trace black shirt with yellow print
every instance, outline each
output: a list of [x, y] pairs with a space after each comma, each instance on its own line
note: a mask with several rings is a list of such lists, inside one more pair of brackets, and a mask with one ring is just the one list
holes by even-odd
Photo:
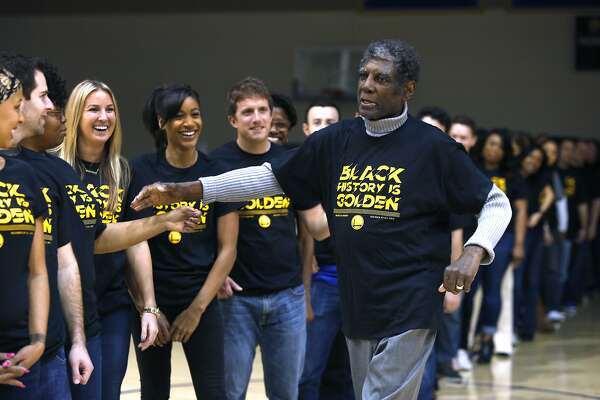
[[87, 338], [95, 336], [100, 332], [100, 328], [96, 290], [96, 277], [94, 263], [94, 251], [96, 238], [103, 232], [106, 227], [101, 220], [101, 205], [90, 192], [72, 167], [61, 159], [55, 158], [52, 173], [56, 175], [63, 186], [69, 201], [72, 220], [76, 221], [71, 225], [71, 241], [79, 266], [83, 299], [85, 332]]
[[[296, 215], [290, 198], [282, 193], [274, 196], [250, 200], [239, 209], [240, 223], [236, 260], [230, 276], [245, 289], [239, 295], [260, 295], [298, 286], [302, 283], [296, 224]], [[223, 164], [229, 170], [260, 165], [273, 159], [287, 151], [284, 147], [272, 143], [266, 153], [257, 155], [248, 153], [242, 150], [234, 140], [213, 151], [211, 157]]]
[[375, 339], [397, 335], [411, 329], [436, 329], [442, 310], [443, 297], [437, 290], [443, 279], [443, 272], [450, 259], [449, 213], [466, 214], [479, 214], [491, 188], [491, 183], [474, 165], [465, 152], [463, 147], [435, 128], [412, 117], [398, 129], [380, 137], [368, 136], [362, 118], [346, 120], [328, 127], [310, 136], [296, 152], [290, 152], [272, 162], [274, 174], [284, 190], [301, 208], [315, 200], [322, 203], [327, 214], [336, 254], [344, 332], [347, 337], [361, 339]]
[[577, 236], [581, 226], [578, 209], [580, 205], [588, 201], [588, 189], [585, 184], [585, 180], [581, 169], [573, 168], [563, 169], [559, 168], [558, 170], [563, 182], [565, 196], [567, 197], [568, 206], [569, 222], [567, 233], [567, 238], [571, 239], [575, 239]]
[[29, 292], [28, 287], [29, 265], [29, 259], [35, 227], [35, 219], [47, 215], [47, 207], [33, 168], [24, 161], [2, 155], [6, 163], [0, 172], [0, 281], [4, 287], [0, 291], [0, 352], [15, 352], [30, 343], [28, 326], [29, 316]]
[[527, 200], [529, 196], [529, 191], [526, 183], [523, 177], [518, 172], [504, 169], [487, 170], [481, 166], [480, 167], [482, 171], [490, 180], [495, 185], [506, 194], [511, 203], [512, 217], [510, 222], [505, 232], [514, 232], [514, 223], [516, 216], [516, 211], [513, 203], [517, 200]]
[[[158, 306], [188, 306], [201, 288], [216, 259], [218, 247], [217, 234], [217, 219], [227, 213], [235, 211], [237, 204], [203, 204], [201, 200], [194, 200], [156, 206], [137, 212], [126, 206], [124, 219], [130, 220], [163, 214], [179, 207], [188, 206], [202, 211], [200, 223], [195, 231], [190, 233], [165, 232], [148, 240], [152, 258], [154, 286]], [[186, 182], [195, 180], [199, 177], [216, 175], [223, 171], [205, 155], [199, 152], [197, 162], [189, 168], [175, 168], [166, 161], [164, 149], [154, 153], [143, 155], [131, 162], [132, 176], [126, 204], [130, 204], [136, 194], [145, 186], [159, 181], [168, 182]]]
[[[124, 250], [118, 252], [95, 255], [94, 260], [96, 275], [96, 294], [98, 301], [98, 310], [101, 316], [122, 307], [130, 305], [130, 300], [125, 282], [126, 255]], [[100, 218], [103, 224], [107, 224], [120, 222], [123, 216], [125, 193], [127, 188], [121, 186], [118, 190], [118, 199], [116, 207], [114, 211], [108, 211], [108, 205], [110, 186], [102, 181], [98, 163], [92, 163], [84, 162], [84, 183], [87, 189], [90, 193], [101, 205], [102, 209]]]
[[64, 345], [65, 337], [65, 324], [58, 287], [58, 266], [57, 249], [71, 242], [71, 226], [79, 221], [73, 220], [72, 207], [66, 193], [64, 186], [60, 181], [60, 175], [54, 172], [56, 163], [65, 162], [45, 152], [38, 152], [22, 148], [18, 157], [33, 167], [42, 190], [42, 194], [48, 209], [43, 227], [45, 243], [45, 255], [50, 287], [50, 310], [49, 314], [45, 356], [51, 356]]

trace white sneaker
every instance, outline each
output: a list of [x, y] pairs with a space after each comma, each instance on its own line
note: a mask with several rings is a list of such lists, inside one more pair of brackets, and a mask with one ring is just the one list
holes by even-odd
[[565, 314], [561, 312], [554, 310], [550, 311], [549, 311], [547, 315], [547, 319], [552, 322], [556, 322], [561, 323], [559, 322], [564, 322], [565, 318]]
[[456, 356], [457, 364], [457, 369], [460, 371], [470, 371], [473, 369], [473, 365], [470, 359], [468, 352], [464, 349], [459, 349], [457, 353], [457, 358]]

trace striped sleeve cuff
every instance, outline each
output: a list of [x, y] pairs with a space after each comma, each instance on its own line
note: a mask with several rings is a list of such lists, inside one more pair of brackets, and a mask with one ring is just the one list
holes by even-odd
[[233, 170], [216, 176], [200, 178], [203, 188], [203, 201], [208, 204], [214, 202], [241, 202], [263, 197], [284, 193], [277, 181], [272, 171], [269, 162], [262, 165]]
[[497, 187], [493, 185], [489, 193], [485, 203], [478, 217], [478, 225], [476, 230], [469, 240], [465, 243], [465, 247], [471, 245], [476, 245], [483, 248], [487, 254], [482, 260], [481, 265], [488, 265], [492, 263], [495, 257], [494, 248], [504, 233], [511, 220], [512, 212], [509, 200], [505, 194]]

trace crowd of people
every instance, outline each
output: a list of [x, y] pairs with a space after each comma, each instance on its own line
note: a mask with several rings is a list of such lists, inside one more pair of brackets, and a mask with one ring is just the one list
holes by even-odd
[[[425, 107], [417, 114], [422, 120], [435, 126], [463, 145], [479, 169], [507, 194], [513, 209], [513, 216], [509, 226], [495, 249], [496, 258], [490, 267], [481, 268], [469, 292], [462, 296], [446, 295], [442, 326], [438, 332], [434, 354], [438, 359], [431, 358], [424, 385], [435, 385], [436, 375], [457, 379], [461, 378], [459, 371], [473, 370], [473, 359], [482, 364], [489, 363], [493, 355], [508, 356], [512, 354], [512, 345], [533, 341], [537, 332], [556, 332], [568, 317], [573, 317], [585, 299], [591, 297], [600, 288], [599, 245], [597, 230], [600, 207], [600, 195], [596, 183], [600, 178], [600, 166], [597, 155], [598, 143], [592, 138], [560, 137], [514, 131], [504, 128], [484, 129], [476, 126], [474, 120], [464, 115], [451, 116], [440, 107]], [[477, 223], [472, 217], [459, 216], [453, 218], [451, 224], [453, 248], [456, 240], [458, 248], [462, 247], [462, 238], [470, 235]], [[499, 317], [503, 302], [512, 306], [508, 313], [513, 324], [501, 333], [509, 336], [510, 345], [494, 348], [494, 336], [498, 331]], [[472, 315], [475, 291], [479, 286], [483, 290], [479, 316]], [[513, 275], [513, 290], [502, 291], [503, 280], [508, 272]], [[474, 327], [476, 335], [475, 341], [469, 339]]]
[[[567, 316], [574, 314], [584, 295], [600, 283], [596, 260], [600, 194], [593, 192], [598, 148], [593, 140], [516, 134], [503, 129], [482, 130], [466, 116], [451, 117], [437, 107], [422, 109], [416, 119], [408, 114], [408, 104], [418, 81], [419, 61], [413, 48], [400, 41], [377, 41], [368, 46], [358, 72], [358, 116], [342, 120], [339, 109], [329, 98], [316, 99], [305, 111], [302, 126], [306, 142], [289, 143], [289, 131], [299, 122], [298, 113], [288, 96], [272, 94], [260, 78], [244, 78], [228, 91], [226, 117], [237, 137], [206, 155], [196, 149], [204, 127], [200, 94], [187, 84], [160, 85], [149, 94], [141, 117], [156, 150], [127, 161], [121, 154], [123, 136], [116, 96], [106, 83], [90, 80], [78, 83], [70, 93], [55, 66], [42, 59], [11, 53], [0, 53], [0, 258], [4, 259], [0, 273], [5, 289], [0, 292], [0, 398], [5, 399], [118, 399], [128, 360], [130, 336], [135, 343], [142, 399], [169, 399], [172, 343], [181, 341], [198, 399], [244, 399], [247, 391], [257, 346], [261, 351], [267, 397], [274, 399], [433, 399], [437, 375], [458, 378], [458, 371], [472, 369], [471, 356], [486, 364], [495, 353], [493, 342], [503, 302], [502, 282], [509, 269], [514, 275], [514, 331], [521, 341], [532, 340], [538, 329], [557, 329]], [[473, 315], [473, 297], [479, 287], [483, 293], [480, 315]], [[468, 341], [472, 324], [479, 340]], [[546, 316], [538, 325], [540, 308]]]

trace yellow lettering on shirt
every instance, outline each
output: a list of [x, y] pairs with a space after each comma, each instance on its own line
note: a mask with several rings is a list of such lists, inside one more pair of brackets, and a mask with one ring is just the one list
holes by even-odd
[[187, 207], [194, 208], [202, 212], [198, 218], [200, 222], [195, 229], [197, 231], [205, 230], [207, 221], [208, 213], [210, 209], [210, 204], [205, 204], [201, 201], [182, 201], [180, 202], [173, 203], [166, 205], [159, 205], [154, 207], [155, 215], [161, 215], [181, 207]]
[[337, 192], [336, 199], [336, 207], [340, 209], [357, 209], [364, 210], [368, 214], [367, 210], [374, 210], [373, 215], [380, 211], [394, 213], [398, 213], [399, 209], [401, 189], [401, 175], [405, 170], [405, 168], [383, 164], [378, 166], [370, 165], [366, 165], [362, 169], [355, 165], [343, 165], [340, 174], [336, 188]]
[[575, 194], [576, 190], [576, 181], [575, 177], [568, 176], [566, 177], [565, 178], [565, 193], [567, 197], [571, 197]]
[[20, 190], [20, 184], [5, 182], [0, 181], [0, 230], [12, 232], [33, 232], [35, 228], [35, 219], [30, 208], [30, 203], [25, 196]]

